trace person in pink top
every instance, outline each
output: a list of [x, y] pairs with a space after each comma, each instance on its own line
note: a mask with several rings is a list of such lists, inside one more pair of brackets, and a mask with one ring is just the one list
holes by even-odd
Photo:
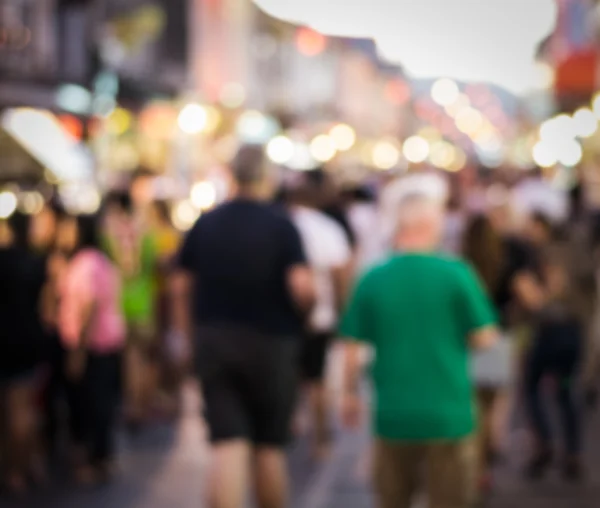
[[120, 279], [117, 270], [99, 248], [96, 219], [91, 216], [81, 216], [76, 219], [70, 218], [63, 225], [63, 234], [69, 237], [73, 251], [61, 283], [61, 302], [59, 312], [59, 324], [60, 332], [67, 354], [66, 370], [68, 378], [73, 385], [75, 394], [71, 409], [82, 422], [82, 431], [77, 444], [83, 452], [77, 465], [77, 475], [81, 481], [93, 481], [108, 473], [113, 450], [112, 445], [115, 423], [115, 413], [118, 400], [118, 387], [121, 352], [124, 346], [126, 330], [120, 304]]

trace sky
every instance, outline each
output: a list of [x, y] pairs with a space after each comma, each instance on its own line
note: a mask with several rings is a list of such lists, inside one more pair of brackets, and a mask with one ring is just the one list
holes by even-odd
[[556, 25], [557, 11], [555, 0], [286, 0], [255, 0], [256, 4], [270, 15], [295, 24], [308, 26], [327, 35], [350, 37], [373, 38], [377, 44], [379, 55], [383, 60], [402, 66], [407, 74], [418, 79], [446, 77], [465, 82], [486, 82], [500, 86], [517, 95], [522, 95], [539, 87], [543, 79], [535, 62], [535, 55], [539, 43], [551, 33]]

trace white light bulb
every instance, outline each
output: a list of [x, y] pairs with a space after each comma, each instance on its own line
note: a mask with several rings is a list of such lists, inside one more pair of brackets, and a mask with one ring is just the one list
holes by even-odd
[[277, 136], [267, 143], [266, 154], [271, 161], [277, 164], [284, 164], [291, 160], [294, 155], [294, 145], [292, 141], [285, 136]]
[[444, 78], [436, 81], [433, 85], [431, 91], [432, 99], [438, 104], [442, 106], [448, 106], [455, 102], [459, 98], [460, 92], [457, 84], [452, 80]]
[[181, 130], [187, 134], [197, 134], [203, 131], [206, 127], [208, 123], [208, 114], [205, 107], [198, 104], [187, 104], [181, 111], [178, 118], [178, 123]]
[[210, 182], [198, 182], [192, 187], [191, 194], [191, 203], [198, 209], [203, 210], [207, 210], [211, 208], [216, 204], [217, 194], [215, 186]]
[[596, 131], [598, 127], [598, 120], [592, 111], [587, 108], [581, 108], [574, 113], [573, 118], [573, 130], [578, 137], [586, 138], [592, 136]]
[[428, 157], [430, 148], [428, 142], [420, 136], [412, 136], [405, 140], [403, 147], [403, 153], [406, 158], [409, 162], [415, 163], [419, 163], [425, 161]]
[[8, 191], [0, 192], [0, 219], [6, 219], [10, 217], [16, 210], [18, 201], [16, 195], [12, 192]]

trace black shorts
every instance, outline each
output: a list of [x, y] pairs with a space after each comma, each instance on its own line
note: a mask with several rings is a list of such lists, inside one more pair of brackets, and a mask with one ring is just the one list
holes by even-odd
[[314, 332], [306, 334], [302, 346], [301, 365], [302, 379], [305, 381], [321, 381], [324, 377], [328, 351], [334, 336], [332, 332]]
[[195, 360], [196, 369], [202, 387], [205, 417], [210, 433], [210, 439], [213, 443], [236, 439], [245, 439], [258, 446], [284, 447], [289, 442], [291, 420], [297, 398], [299, 381], [296, 368], [298, 344], [296, 339], [291, 337], [273, 337], [240, 328], [212, 327], [198, 330]]

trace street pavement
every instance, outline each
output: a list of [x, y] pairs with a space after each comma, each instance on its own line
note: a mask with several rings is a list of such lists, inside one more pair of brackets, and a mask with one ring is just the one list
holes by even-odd
[[[133, 439], [120, 436], [120, 472], [111, 484], [100, 488], [88, 489], [74, 487], [60, 470], [52, 472], [55, 479], [50, 487], [38, 490], [24, 500], [0, 500], [0, 508], [202, 508], [202, 494], [208, 457], [198, 400], [191, 389], [186, 396], [186, 408], [182, 419], [175, 425], [157, 425]], [[293, 480], [293, 499], [290, 508], [371, 508], [373, 504], [369, 486], [369, 447], [368, 430], [352, 433], [337, 429], [333, 453], [328, 461], [317, 465], [311, 458], [306, 439], [300, 439], [290, 448], [289, 459]], [[554, 472], [542, 481], [533, 484], [524, 479], [521, 471], [527, 452], [527, 438], [518, 428], [511, 433], [508, 457], [498, 471], [496, 492], [488, 504], [489, 508], [600, 508], [600, 417], [591, 414], [588, 418], [588, 434], [586, 456], [589, 467], [587, 480], [581, 485], [568, 485]], [[425, 505], [417, 501], [415, 508]]]

